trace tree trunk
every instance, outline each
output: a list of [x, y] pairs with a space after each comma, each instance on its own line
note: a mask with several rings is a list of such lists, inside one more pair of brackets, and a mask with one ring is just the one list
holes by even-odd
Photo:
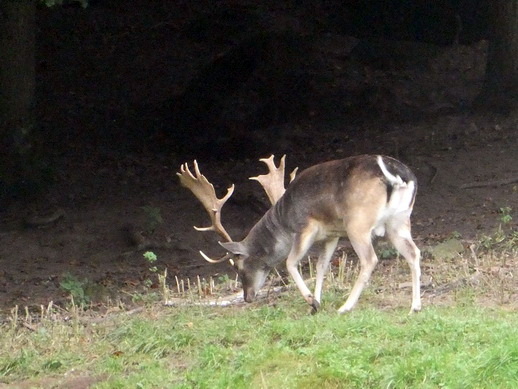
[[31, 138], [34, 125], [34, 113], [33, 109], [35, 85], [35, 12], [36, 6], [34, 0], [0, 0], [0, 165], [0, 197], [15, 186], [24, 185], [31, 172], [32, 149]]
[[516, 103], [518, 96], [518, 0], [491, 0], [489, 11], [490, 39], [484, 89], [479, 99], [482, 104], [487, 103], [490, 105], [503, 104], [509, 108]]

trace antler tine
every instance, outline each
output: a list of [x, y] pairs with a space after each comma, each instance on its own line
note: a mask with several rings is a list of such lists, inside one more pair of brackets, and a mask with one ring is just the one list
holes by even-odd
[[212, 223], [210, 227], [193, 227], [199, 231], [214, 231], [227, 241], [233, 241], [221, 223], [221, 210], [223, 206], [233, 193], [235, 186], [231, 185], [227, 190], [226, 195], [220, 199], [216, 195], [214, 187], [200, 171], [196, 159], [194, 162], [194, 176], [191, 172], [187, 163], [182, 164], [180, 168], [180, 172], [176, 173], [179, 177], [181, 183], [184, 187], [188, 188], [201, 203], [209, 215]]
[[290, 183], [294, 180], [298, 171], [298, 167], [296, 167], [290, 174]]
[[[268, 174], [256, 176], [257, 177], [250, 177], [251, 180], [256, 180], [261, 184], [267, 195], [272, 205], [276, 203], [281, 198], [285, 191], [284, 183], [285, 169], [285, 159], [286, 155], [282, 156], [278, 167], [275, 165], [273, 153], [269, 158], [260, 159], [260, 161], [266, 164], [269, 170]], [[297, 168], [290, 175], [290, 183], [295, 177]]]
[[213, 259], [209, 257], [200, 250], [199, 252], [201, 255], [207, 262], [215, 264], [223, 262], [229, 260], [233, 266], [233, 262], [232, 257], [235, 255], [231, 253], [227, 253], [227, 254], [218, 259]]

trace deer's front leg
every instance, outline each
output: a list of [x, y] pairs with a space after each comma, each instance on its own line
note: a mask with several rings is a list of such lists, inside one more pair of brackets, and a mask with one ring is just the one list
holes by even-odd
[[286, 267], [302, 295], [306, 301], [312, 308], [313, 312], [318, 310], [320, 305], [318, 300], [314, 297], [304, 281], [298, 270], [298, 264], [303, 256], [309, 249], [313, 243], [317, 231], [316, 226], [314, 226], [310, 223], [301, 233], [296, 235], [294, 241], [293, 245], [286, 261]]

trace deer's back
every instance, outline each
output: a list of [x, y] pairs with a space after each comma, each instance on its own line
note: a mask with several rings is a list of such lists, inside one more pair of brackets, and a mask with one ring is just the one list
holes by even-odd
[[[332, 234], [334, 230], [335, 234], [343, 237], [344, 223], [353, 218], [366, 218], [368, 223], [368, 219], [376, 216], [376, 210], [382, 210], [387, 203], [393, 187], [388, 183], [377, 162], [375, 155], [362, 155], [339, 160], [330, 161], [313, 166], [303, 171], [288, 187], [285, 193], [272, 210], [276, 218], [283, 227], [292, 232], [298, 232], [306, 226], [310, 220], [317, 221]], [[394, 175], [399, 175], [404, 182], [417, 181], [410, 169], [400, 162], [390, 157], [383, 157], [384, 162], [390, 172]]]

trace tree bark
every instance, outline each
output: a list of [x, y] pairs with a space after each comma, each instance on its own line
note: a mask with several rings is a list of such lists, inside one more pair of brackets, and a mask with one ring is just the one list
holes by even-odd
[[0, 7], [0, 169], [0, 197], [11, 185], [17, 185], [25, 180], [30, 172], [30, 162], [32, 149], [31, 138], [34, 122], [35, 64], [35, 13], [36, 5], [34, 0], [0, 0]]
[[518, 97], [518, 0], [492, 0], [489, 9], [490, 38], [486, 71], [486, 78], [483, 91], [479, 99], [483, 105], [484, 101], [490, 105], [501, 104], [514, 105]]

